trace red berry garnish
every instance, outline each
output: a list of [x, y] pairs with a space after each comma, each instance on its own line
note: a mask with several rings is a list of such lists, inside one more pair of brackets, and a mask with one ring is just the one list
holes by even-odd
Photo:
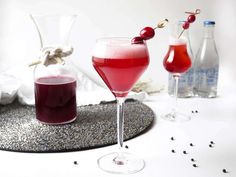
[[182, 26], [184, 30], [185, 28], [185, 30], [189, 28], [190, 23], [186, 21]]
[[131, 41], [132, 44], [143, 44], [144, 43], [143, 38], [142, 38], [138, 36], [136, 37], [134, 37]]
[[200, 9], [196, 9], [195, 12], [186, 12], [184, 13], [190, 14], [187, 19], [187, 20], [182, 26], [183, 29], [179, 35], [178, 38], [180, 38], [180, 37], [186, 29], [188, 29], [190, 25], [190, 23], [193, 23], [196, 19], [196, 15], [200, 13]]
[[154, 29], [151, 27], [147, 27], [143, 28], [140, 32], [140, 37], [145, 40], [147, 40], [153, 37], [154, 37], [155, 33]]
[[196, 17], [194, 14], [192, 14], [188, 16], [187, 20], [189, 23], [193, 23], [195, 21]]
[[155, 29], [160, 28], [164, 28], [168, 22], [168, 19], [163, 19], [165, 20], [160, 21], [155, 28], [150, 27], [146, 27], [141, 30], [140, 32], [140, 36], [138, 36], [134, 37], [131, 41], [132, 44], [143, 44], [145, 39], [146, 40], [153, 38], [155, 34]]

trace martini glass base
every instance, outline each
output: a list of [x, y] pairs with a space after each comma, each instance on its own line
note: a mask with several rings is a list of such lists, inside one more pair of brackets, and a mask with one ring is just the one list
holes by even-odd
[[[140, 171], [144, 168], [145, 164], [144, 160], [140, 159], [134, 155], [129, 153], [123, 152], [120, 153], [115, 152], [103, 156], [100, 158], [99, 158], [97, 162], [99, 167], [103, 170], [110, 173], [117, 174], [130, 174], [135, 173]], [[118, 155], [119, 154], [119, 157]]]

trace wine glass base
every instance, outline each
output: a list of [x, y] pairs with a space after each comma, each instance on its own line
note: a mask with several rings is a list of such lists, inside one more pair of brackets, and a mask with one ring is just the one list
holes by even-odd
[[123, 152], [122, 151], [118, 157], [118, 152], [114, 152], [103, 156], [99, 158], [97, 162], [99, 167], [103, 170], [110, 173], [117, 174], [130, 174], [135, 173], [140, 171], [144, 168], [145, 164], [144, 160], [140, 159], [134, 155], [129, 153]]
[[172, 113], [168, 113], [164, 115], [161, 115], [161, 118], [168, 121], [175, 122], [183, 122], [191, 120], [191, 116], [189, 116], [185, 114], [178, 112], [174, 112], [176, 113], [170, 112]]

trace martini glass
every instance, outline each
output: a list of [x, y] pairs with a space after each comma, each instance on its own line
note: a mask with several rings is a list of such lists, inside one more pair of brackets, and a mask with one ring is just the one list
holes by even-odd
[[101, 38], [96, 41], [95, 48], [92, 59], [93, 66], [104, 82], [113, 94], [117, 101], [117, 141], [119, 148], [117, 152], [110, 153], [99, 158], [98, 163], [99, 167], [103, 170], [111, 173], [122, 174], [126, 174], [135, 173], [143, 169], [145, 165], [144, 161], [136, 156], [130, 153], [124, 152], [123, 147], [123, 133], [124, 115], [124, 111], [125, 99], [132, 87], [136, 82], [149, 65], [149, 55], [147, 47], [145, 41], [140, 44], [132, 44], [130, 38]]
[[177, 107], [178, 89], [178, 85], [179, 77], [181, 77], [181, 74], [186, 72], [191, 66], [191, 59], [188, 54], [186, 40], [183, 38], [171, 38], [168, 51], [163, 61], [164, 68], [174, 77], [175, 83], [174, 97], [175, 101], [174, 105], [171, 110], [171, 111], [164, 115], [162, 115], [162, 118], [172, 121], [186, 121], [191, 119], [191, 117], [182, 113], [177, 111]]

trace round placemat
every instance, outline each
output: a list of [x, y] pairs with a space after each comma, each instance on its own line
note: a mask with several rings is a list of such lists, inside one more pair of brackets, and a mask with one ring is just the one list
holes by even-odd
[[[62, 152], [83, 150], [114, 144], [117, 142], [116, 131], [116, 103], [114, 102], [83, 106], [78, 107], [77, 112], [77, 119], [71, 123], [63, 125], [45, 125], [36, 120], [35, 115], [35, 108], [31, 106], [23, 106], [16, 102], [12, 104], [4, 106], [0, 106], [0, 149], [4, 150], [22, 152]], [[127, 140], [139, 135], [151, 126], [155, 116], [152, 110], [146, 105], [138, 101], [127, 101], [125, 105], [124, 139]]]

